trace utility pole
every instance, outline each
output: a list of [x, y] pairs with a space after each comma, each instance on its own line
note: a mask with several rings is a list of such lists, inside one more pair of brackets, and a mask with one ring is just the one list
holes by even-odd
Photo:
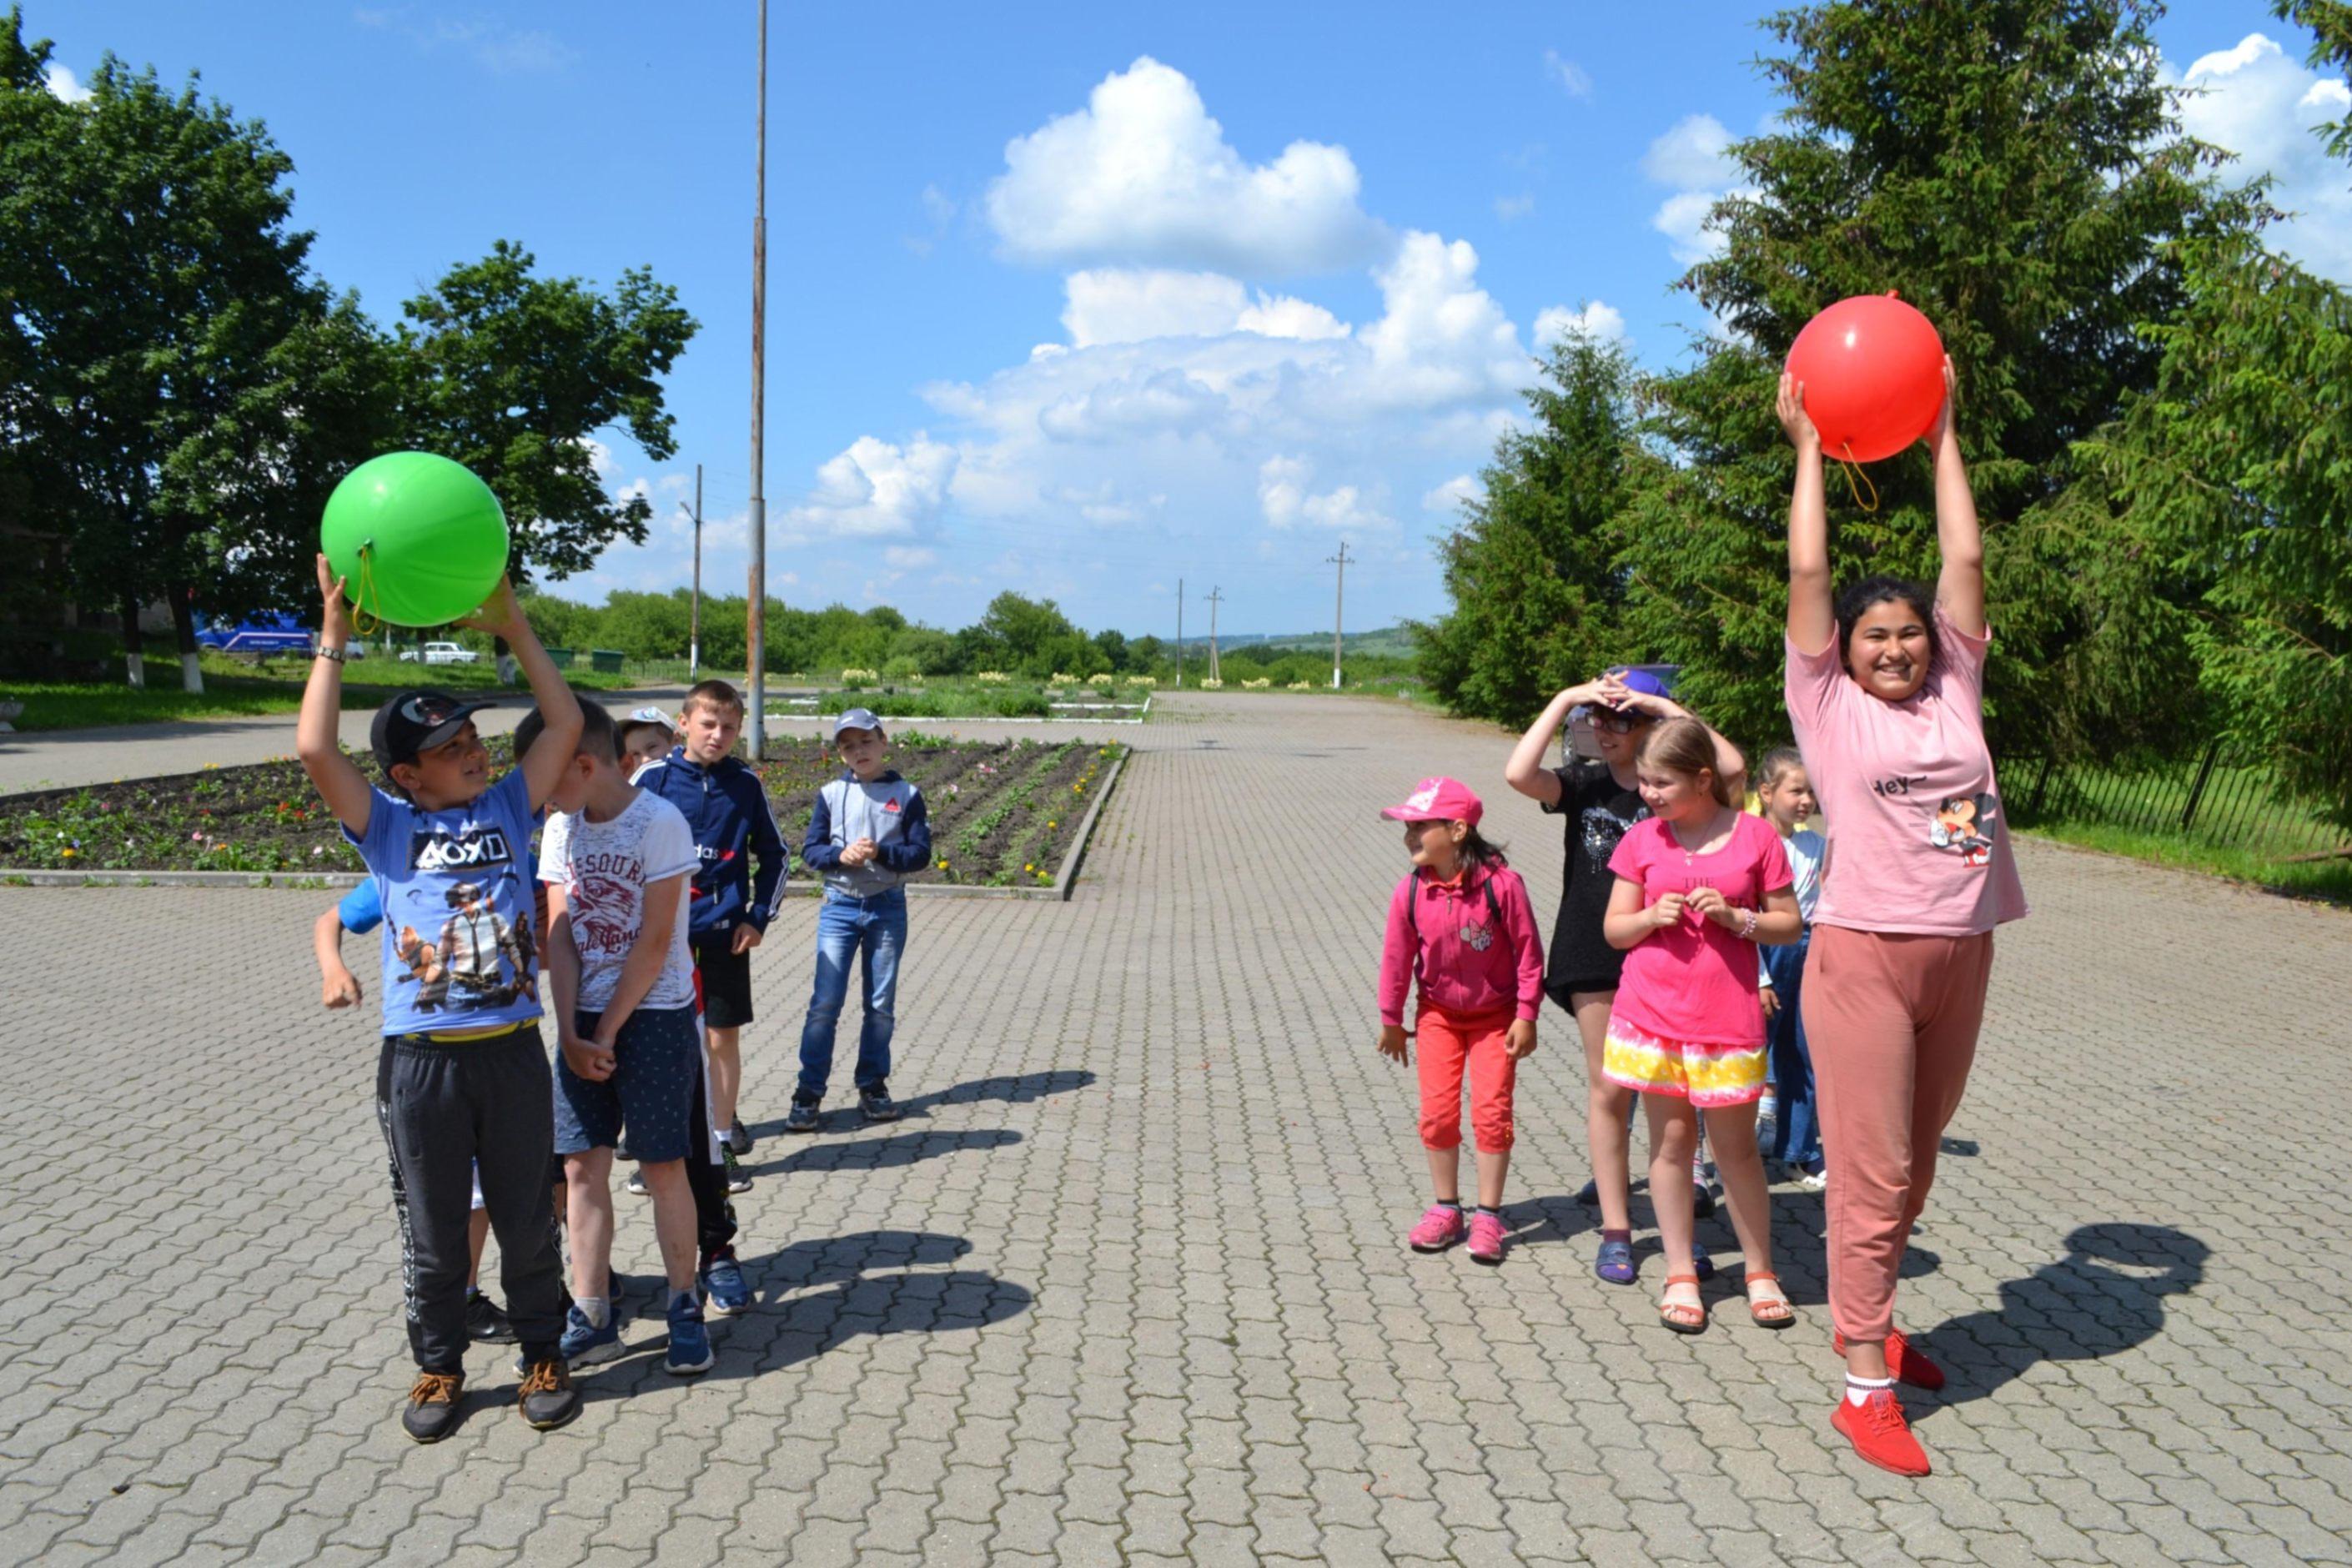
[[1207, 600], [1211, 607], [1212, 620], [1210, 637], [1210, 668], [1209, 679], [1213, 681], [1221, 681], [1221, 674], [1216, 627], [1218, 606], [1222, 601], [1221, 587], [1213, 588]]
[[1183, 579], [1180, 577], [1177, 596], [1177, 630], [1176, 649], [1177, 657], [1175, 684], [1177, 688], [1181, 689], [1183, 672], [1184, 648], [1182, 625], [1183, 597]]
[[751, 550], [747, 638], [749, 698], [746, 725], [751, 762], [758, 763], [764, 752], [764, 688], [765, 515], [763, 492], [765, 237], [765, 180], [768, 27], [768, 0], [760, 0], [758, 37], [755, 199], [751, 321], [751, 374], [749, 518], [751, 531]]
[[[695, 501], [689, 514], [693, 523], [693, 574], [690, 606], [689, 658], [689, 682], [698, 681], [699, 639], [699, 616], [701, 590], [702, 471], [702, 464], [697, 463]], [[685, 503], [680, 501], [680, 510], [686, 510]]]
[[1341, 629], [1344, 607], [1344, 570], [1349, 562], [1347, 544], [1343, 539], [1337, 553], [1326, 561], [1338, 566], [1338, 584], [1335, 598], [1335, 618], [1332, 689], [1337, 691], [1341, 686]]

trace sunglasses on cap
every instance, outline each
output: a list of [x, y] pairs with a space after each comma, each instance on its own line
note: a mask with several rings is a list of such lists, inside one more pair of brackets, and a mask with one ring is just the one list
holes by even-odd
[[1591, 721], [1595, 728], [1622, 735], [1630, 733], [1649, 721], [1649, 716], [1643, 713], [1595, 709]]

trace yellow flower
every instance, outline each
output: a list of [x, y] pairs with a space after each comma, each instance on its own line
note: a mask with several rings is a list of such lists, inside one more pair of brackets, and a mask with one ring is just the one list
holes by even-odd
[[1024, 871], [1034, 872], [1035, 868], [1034, 863], [1024, 865]]

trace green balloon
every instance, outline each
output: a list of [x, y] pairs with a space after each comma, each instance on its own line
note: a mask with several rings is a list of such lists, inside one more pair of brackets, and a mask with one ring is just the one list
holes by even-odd
[[404, 450], [378, 456], [354, 468], [332, 491], [321, 518], [320, 542], [334, 572], [345, 578], [348, 600], [359, 610], [389, 624], [413, 627], [440, 626], [471, 613], [486, 601], [507, 569], [509, 540], [502, 508], [488, 485], [463, 465], [436, 454]]

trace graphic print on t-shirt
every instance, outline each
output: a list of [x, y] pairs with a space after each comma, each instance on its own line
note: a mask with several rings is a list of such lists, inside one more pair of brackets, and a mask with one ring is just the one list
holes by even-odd
[[[519, 899], [512, 922], [498, 913], [483, 883], [465, 880], [447, 888], [441, 895], [449, 910], [432, 942], [425, 942], [414, 924], [403, 924], [394, 939], [394, 954], [407, 969], [401, 981], [417, 984], [414, 1004], [421, 1011], [436, 1011], [452, 1003], [460, 1007], [504, 1007], [530, 985], [530, 954], [533, 952], [530, 918]], [[518, 882], [510, 867], [498, 873], [500, 882]]]
[[1977, 868], [1990, 863], [1997, 827], [1997, 800], [1990, 792], [1944, 799], [1936, 809], [1928, 840], [1936, 847], [1958, 855], [1963, 864]]
[[1581, 815], [1580, 827], [1587, 870], [1595, 877], [1608, 877], [1609, 862], [1619, 843], [1629, 829], [1649, 816], [1646, 806], [1638, 807], [1631, 816], [1620, 816], [1605, 805], [1596, 804], [1585, 808]]

